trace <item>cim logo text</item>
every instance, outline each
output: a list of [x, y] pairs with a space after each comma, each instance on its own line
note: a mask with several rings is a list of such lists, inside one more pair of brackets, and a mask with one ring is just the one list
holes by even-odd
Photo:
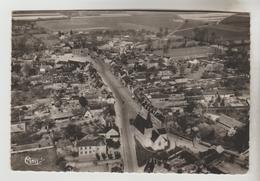
[[39, 158], [31, 158], [30, 156], [26, 156], [24, 160], [25, 164], [26, 164], [30, 166], [37, 165], [41, 165], [41, 164], [45, 159], [41, 157], [42, 158], [37, 159]]

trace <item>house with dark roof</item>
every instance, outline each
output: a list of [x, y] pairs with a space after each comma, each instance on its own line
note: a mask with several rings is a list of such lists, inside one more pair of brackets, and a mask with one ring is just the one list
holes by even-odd
[[79, 157], [82, 156], [95, 155], [97, 153], [99, 154], [106, 153], [106, 146], [104, 138], [99, 138], [101, 137], [95, 138], [88, 138], [84, 137], [79, 141], [77, 145], [78, 149]]
[[236, 128], [234, 127], [240, 128], [238, 127], [243, 127], [244, 125], [243, 123], [235, 119], [224, 114], [221, 114], [218, 120], [216, 121], [220, 124], [221, 124], [228, 129], [231, 128]]
[[164, 150], [168, 145], [168, 138], [166, 133], [166, 129], [164, 128], [160, 128], [162, 129], [157, 129], [152, 131], [151, 138], [152, 144], [151, 146], [153, 150]]
[[153, 130], [152, 133], [151, 139], [153, 143], [154, 142], [158, 139], [158, 138], [160, 135], [157, 131]]
[[148, 129], [153, 127], [153, 125], [151, 121], [150, 115], [149, 112], [147, 115], [147, 119], [143, 118], [140, 114], [137, 115], [133, 123], [134, 127], [140, 132], [143, 134], [145, 134], [145, 129]]
[[168, 145], [168, 139], [165, 128], [158, 128], [153, 126], [152, 118], [150, 117], [152, 116], [148, 111], [147, 115], [146, 120], [143, 115], [138, 114], [133, 122], [133, 125], [136, 129], [135, 133], [136, 137], [144, 147], [149, 148], [155, 150], [164, 150]]

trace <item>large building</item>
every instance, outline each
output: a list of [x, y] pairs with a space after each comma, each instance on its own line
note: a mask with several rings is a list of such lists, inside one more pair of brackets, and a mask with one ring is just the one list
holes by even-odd
[[168, 139], [167, 135], [166, 130], [165, 128], [157, 128], [153, 126], [153, 122], [151, 121], [151, 117], [150, 113], [148, 113], [146, 118], [147, 119], [143, 118], [139, 113], [133, 123], [133, 125], [136, 129], [135, 133], [136, 137], [141, 144], [145, 147], [155, 151], [160, 150], [165, 150], [168, 146]]
[[91, 139], [84, 138], [80, 140], [78, 144], [78, 150], [79, 156], [83, 156], [94, 155], [97, 153], [99, 154], [106, 153], [106, 147], [105, 140], [103, 138], [99, 138]]

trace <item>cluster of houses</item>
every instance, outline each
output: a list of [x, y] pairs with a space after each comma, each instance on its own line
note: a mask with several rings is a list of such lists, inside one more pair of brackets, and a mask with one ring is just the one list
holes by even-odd
[[[169, 125], [176, 125], [180, 127], [179, 118], [189, 114], [193, 115], [194, 124], [184, 129], [175, 129], [186, 137], [192, 137], [194, 132], [198, 132], [209, 126], [214, 127], [216, 135], [233, 137], [239, 128], [247, 124], [232, 116], [232, 112], [249, 112], [249, 96], [244, 95], [240, 96], [235, 95], [233, 90], [229, 90], [221, 85], [223, 79], [233, 79], [236, 75], [234, 70], [225, 68], [225, 59], [213, 57], [214, 52], [220, 54], [227, 51], [224, 46], [216, 45], [208, 47], [199, 46], [199, 42], [182, 36], [170, 35], [159, 37], [154, 33], [140, 33], [140, 40], [132, 34], [126, 31], [109, 36], [102, 32], [97, 37], [95, 32], [89, 33], [71, 32], [57, 32], [51, 35], [55, 37], [57, 42], [39, 55], [35, 53], [27, 54], [12, 59], [13, 78], [20, 80], [12, 83], [12, 92], [18, 91], [19, 83], [24, 83], [28, 89], [38, 88], [51, 92], [47, 98], [37, 100], [32, 104], [12, 105], [12, 115], [14, 114], [11, 125], [12, 138], [21, 137], [19, 141], [12, 139], [12, 154], [35, 149], [56, 148], [57, 154], [65, 158], [75, 155], [80, 160], [103, 161], [120, 159], [120, 134], [115, 121], [114, 99], [111, 91], [104, 83], [92, 64], [93, 59], [103, 60], [110, 67], [112, 71], [128, 89], [133, 98], [141, 105], [142, 109], [131, 123], [134, 128], [135, 137], [145, 148], [151, 151], [162, 151], [170, 148]], [[71, 124], [79, 126], [83, 135], [72, 141], [64, 136], [66, 127]], [[30, 29], [32, 25], [14, 27], [15, 31]], [[25, 69], [28, 64], [33, 65], [29, 68]], [[29, 140], [23, 141], [23, 135]], [[237, 51], [235, 46], [232, 51]], [[168, 54], [169, 50], [174, 52]], [[25, 84], [28, 80], [29, 84]]]
[[[30, 61], [32, 68], [36, 70], [34, 74], [26, 77], [30, 85], [30, 89], [39, 88], [50, 93], [46, 99], [38, 99], [31, 104], [12, 105], [12, 114], [17, 116], [12, 117], [11, 131], [12, 135], [12, 154], [28, 152], [47, 149], [56, 149], [57, 155], [66, 159], [71, 160], [71, 156], [76, 158], [80, 161], [85, 160], [93, 164], [93, 161], [107, 161], [112, 160], [111, 164], [117, 161], [122, 162], [121, 157], [120, 137], [119, 130], [115, 121], [114, 99], [111, 90], [105, 85], [97, 72], [93, 67], [91, 62], [92, 58], [88, 55], [89, 51], [86, 47], [60, 53], [56, 53], [51, 50], [45, 51], [44, 56], [39, 58], [35, 55], [27, 55], [30, 57], [23, 57], [29, 60], [24, 62], [21, 58], [14, 58], [13, 66], [17, 65], [22, 66]], [[66, 128], [70, 125], [75, 125], [79, 127], [81, 136], [75, 140], [66, 137]], [[15, 86], [13, 92], [17, 91]]]
[[[248, 113], [249, 107], [249, 100], [247, 95], [237, 96], [234, 91], [227, 88], [222, 85], [223, 80], [232, 80], [237, 76], [234, 70], [225, 67], [225, 60], [213, 56], [219, 46], [209, 48], [208, 51], [200, 51], [196, 56], [196, 49], [184, 45], [183, 51], [194, 51], [194, 55], [190, 56], [183, 55], [178, 52], [176, 56], [165, 55], [161, 56], [152, 52], [149, 42], [131, 42], [129, 36], [114, 39], [107, 44], [100, 47], [101, 59], [110, 66], [113, 72], [129, 90], [135, 100], [142, 105], [142, 110], [131, 123], [135, 128], [135, 134], [136, 138], [146, 149], [154, 151], [160, 151], [169, 149], [170, 145], [173, 141], [168, 138], [169, 130], [169, 125], [173, 122], [180, 128], [178, 119], [186, 114], [192, 114], [194, 118], [191, 126], [185, 127], [184, 132], [177, 130], [180, 134], [192, 139], [194, 135], [200, 139], [214, 139], [214, 136], [210, 138], [211, 133], [222, 138], [226, 136], [231, 137], [235, 135], [237, 130], [245, 126], [246, 122], [241, 122], [240, 118], [232, 116], [237, 112], [243, 112], [242, 118]], [[163, 42], [167, 43], [168, 40], [162, 41], [156, 41], [152, 39], [153, 44], [162, 45], [159, 49], [163, 47]], [[194, 47], [197, 46], [195, 41]], [[222, 53], [226, 52], [223, 49]], [[173, 50], [178, 51], [178, 49]]]

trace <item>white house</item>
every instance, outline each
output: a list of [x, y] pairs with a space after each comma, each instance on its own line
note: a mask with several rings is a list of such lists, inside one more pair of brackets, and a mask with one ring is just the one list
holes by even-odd
[[106, 146], [105, 142], [103, 138], [98, 138], [90, 139], [83, 137], [79, 142], [77, 146], [78, 148], [79, 157], [82, 156], [95, 155], [97, 153], [99, 154], [106, 153]]
[[153, 150], [162, 150], [166, 149], [166, 148], [168, 145], [168, 138], [166, 133], [166, 129], [162, 128], [161, 129], [153, 130], [152, 132], [151, 139], [152, 143], [151, 148], [152, 146]]
[[106, 125], [106, 121], [103, 116], [100, 116], [99, 121], [100, 119], [100, 123], [103, 125]]
[[93, 119], [93, 116], [90, 111], [86, 111], [86, 114], [85, 112], [84, 118], [89, 118]]
[[105, 138], [107, 139], [111, 139], [115, 142], [117, 142], [119, 139], [119, 135], [118, 131], [114, 130], [116, 129], [111, 128], [110, 130], [105, 133]]
[[24, 123], [20, 123], [16, 124], [12, 124], [11, 127], [11, 132], [14, 133], [21, 132], [25, 132], [26, 130], [26, 124]]
[[115, 103], [115, 99], [113, 98], [110, 98], [106, 99], [106, 102], [109, 104], [114, 104]]
[[133, 125], [136, 129], [135, 128], [135, 133], [136, 137], [144, 147], [149, 147], [156, 151], [159, 150], [163, 150], [167, 148], [168, 144], [168, 139], [165, 128], [157, 129], [155, 129], [161, 126], [156, 126], [156, 123], [153, 121], [152, 120], [150, 113], [148, 113], [146, 119], [142, 117], [139, 113], [133, 123]]

